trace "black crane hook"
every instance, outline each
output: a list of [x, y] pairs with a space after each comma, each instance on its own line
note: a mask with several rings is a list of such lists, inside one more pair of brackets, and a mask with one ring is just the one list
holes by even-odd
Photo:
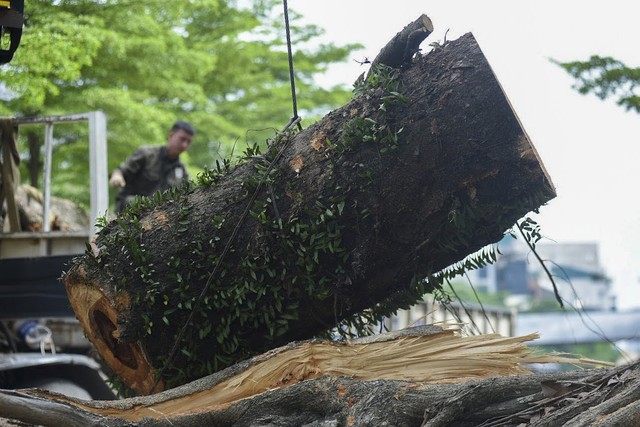
[[[0, 0], [0, 64], [8, 63], [12, 58], [19, 45], [22, 33], [22, 29], [24, 20], [23, 16], [24, 8], [24, 0]], [[3, 38], [8, 37], [8, 41], [6, 44]], [[8, 44], [8, 49], [3, 45]]]

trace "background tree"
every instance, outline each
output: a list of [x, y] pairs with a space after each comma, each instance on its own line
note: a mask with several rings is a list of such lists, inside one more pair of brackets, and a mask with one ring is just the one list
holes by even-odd
[[[25, 11], [26, 23], [21, 47], [11, 64], [0, 68], [0, 78], [9, 99], [0, 106], [0, 114], [18, 116], [69, 114], [98, 109], [105, 111], [108, 117], [109, 168], [113, 169], [139, 145], [164, 143], [169, 125], [178, 118], [193, 122], [197, 129], [197, 139], [185, 160], [192, 174], [230, 153], [235, 144], [262, 142], [287, 123], [291, 115], [289, 77], [281, 2], [276, 0], [244, 2], [212, 0], [194, 0], [183, 2], [116, 0], [105, 1], [91, 0], [30, 0]], [[330, 44], [309, 48], [301, 48], [322, 32], [318, 27], [299, 24], [299, 15], [290, 10], [300, 110], [304, 114], [344, 103], [349, 96], [347, 88], [322, 89], [314, 83], [314, 76], [324, 71], [329, 64], [345, 60], [358, 45], [337, 46]], [[72, 198], [84, 204], [88, 201], [86, 182], [88, 174], [85, 126], [57, 126], [55, 133], [53, 191], [57, 196]], [[24, 138], [24, 163], [31, 171], [23, 171], [33, 186], [37, 184], [37, 172], [40, 168], [41, 128], [25, 127], [20, 131]]]
[[640, 96], [637, 91], [640, 86], [640, 68], [630, 68], [622, 62], [611, 57], [603, 57], [595, 55], [590, 57], [588, 61], [560, 62], [554, 61], [576, 79], [574, 88], [583, 94], [593, 93], [601, 99], [612, 98], [616, 99], [617, 104], [629, 110], [634, 110], [640, 113]]

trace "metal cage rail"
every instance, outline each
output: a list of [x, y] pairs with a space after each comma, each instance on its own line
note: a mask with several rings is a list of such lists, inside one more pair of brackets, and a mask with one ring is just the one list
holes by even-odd
[[[14, 215], [16, 211], [14, 192], [19, 182], [8, 183], [3, 179], [4, 198], [7, 203], [7, 216], [10, 221], [9, 233], [1, 234], [3, 240], [10, 238], [17, 239], [32, 239], [48, 240], [53, 234], [48, 220], [51, 209], [51, 181], [53, 149], [53, 125], [87, 121], [89, 129], [89, 145], [90, 199], [89, 228], [86, 233], [79, 233], [88, 237], [95, 234], [97, 218], [107, 212], [109, 206], [106, 134], [106, 115], [99, 110], [80, 114], [26, 118], [11, 118], [3, 120], [12, 124], [15, 132], [8, 132], [5, 125], [4, 131], [0, 133], [0, 143], [2, 147], [3, 157], [2, 167], [3, 177], [14, 174], [17, 164], [6, 153], [17, 152], [17, 128], [22, 125], [45, 125], [44, 141], [43, 200], [43, 228], [41, 233], [22, 233]], [[46, 251], [36, 255], [48, 255]], [[25, 256], [21, 252], [15, 256]], [[60, 238], [70, 237], [61, 235]]]

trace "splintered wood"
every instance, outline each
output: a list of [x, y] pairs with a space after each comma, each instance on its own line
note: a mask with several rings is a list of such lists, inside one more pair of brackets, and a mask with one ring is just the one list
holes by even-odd
[[44, 392], [30, 392], [37, 396], [53, 398], [71, 407], [102, 417], [138, 422], [145, 418], [164, 420], [179, 416], [212, 411], [220, 411], [241, 400], [324, 376], [345, 377], [361, 381], [398, 380], [420, 383], [454, 383], [493, 377], [526, 375], [531, 373], [526, 363], [579, 363], [587, 361], [566, 357], [534, 355], [524, 343], [539, 337], [535, 334], [518, 337], [503, 337], [497, 334], [473, 336], [462, 336], [453, 329], [424, 335], [402, 336], [377, 342], [357, 344], [345, 344], [333, 342], [305, 342], [288, 345], [243, 363], [242, 368], [232, 367], [221, 373], [172, 390], [149, 397], [128, 399], [117, 402], [81, 402]]

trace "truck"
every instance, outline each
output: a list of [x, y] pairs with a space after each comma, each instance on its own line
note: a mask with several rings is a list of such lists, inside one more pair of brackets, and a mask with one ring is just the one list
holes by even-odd
[[[75, 316], [60, 278], [71, 260], [85, 251], [86, 246], [97, 231], [97, 217], [106, 214], [109, 205], [106, 136], [106, 116], [100, 110], [80, 114], [29, 118], [0, 118], [0, 168], [2, 173], [0, 183], [0, 204], [3, 208], [0, 235], [0, 388], [11, 389], [36, 387], [82, 399], [115, 399], [116, 395], [108, 384], [105, 367], [101, 364]], [[88, 128], [90, 205], [89, 220], [83, 229], [65, 230], [53, 230], [49, 220], [51, 216], [51, 169], [53, 150], [53, 127], [75, 122], [87, 122]], [[37, 230], [23, 230], [16, 195], [19, 184], [17, 172], [19, 157], [17, 134], [20, 126], [44, 126], [44, 169], [42, 175], [42, 228]]]

